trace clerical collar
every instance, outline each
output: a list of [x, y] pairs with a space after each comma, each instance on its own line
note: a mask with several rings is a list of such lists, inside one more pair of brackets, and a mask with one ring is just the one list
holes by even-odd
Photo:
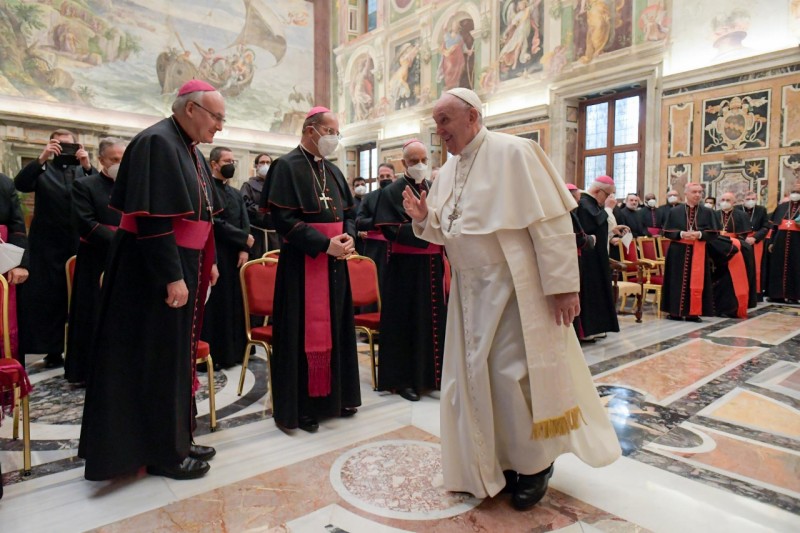
[[191, 149], [195, 147], [198, 143], [193, 140], [189, 135], [182, 127], [177, 119], [176, 119], [174, 115], [171, 118], [173, 123], [182, 139], [187, 146]]
[[475, 136], [465, 147], [462, 151], [460, 155], [462, 159], [470, 158], [477, 150], [481, 145], [488, 131], [486, 127], [482, 127], [479, 131]]
[[302, 151], [312, 158], [313, 158], [314, 162], [318, 163], [325, 158], [312, 154], [306, 147], [305, 148], [301, 142], [298, 146]]

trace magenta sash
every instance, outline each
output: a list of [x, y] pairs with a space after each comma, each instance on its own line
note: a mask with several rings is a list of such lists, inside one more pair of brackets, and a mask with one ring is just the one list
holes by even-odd
[[[332, 340], [330, 308], [330, 292], [328, 270], [328, 253], [323, 253], [315, 257], [305, 256], [305, 288], [304, 292], [305, 320], [304, 345], [308, 366], [308, 392], [310, 397], [323, 397], [331, 394], [331, 362]], [[343, 230], [343, 222], [309, 223], [307, 224], [329, 238], [342, 234]]]

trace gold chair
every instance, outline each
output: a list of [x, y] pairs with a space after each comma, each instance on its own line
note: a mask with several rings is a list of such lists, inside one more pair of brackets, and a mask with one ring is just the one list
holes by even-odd
[[4, 389], [9, 386], [13, 389], [13, 440], [19, 439], [19, 429], [20, 407], [22, 412], [23, 434], [23, 474], [28, 477], [31, 473], [31, 452], [29, 394], [31, 387], [24, 366], [16, 360], [11, 357], [11, 345], [9, 331], [9, 306], [8, 285], [4, 276], [0, 276], [0, 316], [0, 323], [4, 353], [4, 357], [0, 357], [0, 394], [4, 394]]
[[[238, 396], [242, 395], [244, 381], [249, 360], [251, 347], [258, 345], [264, 347], [267, 355], [268, 376], [267, 381], [270, 405], [272, 395], [270, 362], [273, 333], [271, 325], [266, 324], [268, 318], [273, 314], [274, 298], [274, 292], [278, 262], [277, 257], [264, 257], [247, 262], [240, 268], [240, 278], [244, 309], [245, 324], [247, 339], [238, 388]], [[264, 317], [265, 325], [253, 327], [251, 323], [251, 315]]]
[[215, 404], [215, 397], [214, 374], [213, 359], [210, 353], [210, 345], [206, 342], [199, 339], [196, 356], [196, 364], [206, 363], [208, 379], [208, 389], [210, 413], [210, 431], [216, 431], [217, 424]]
[[280, 251], [280, 249], [274, 249], [276, 250], [272, 250], [265, 252], [262, 256], [262, 258], [268, 258], [279, 259]]
[[377, 371], [379, 362], [376, 357], [374, 343], [374, 336], [379, 334], [381, 305], [377, 268], [373, 260], [364, 256], [354, 255], [347, 258], [347, 264], [350, 281], [352, 299], [354, 307], [359, 307], [377, 304], [377, 312], [354, 314], [355, 331], [367, 334], [370, 350], [373, 391], [377, 389]]
[[[67, 317], [69, 317], [69, 312], [70, 308], [76, 261], [76, 255], [72, 255], [67, 261], [65, 265], [65, 269], [67, 285]], [[64, 353], [65, 359], [67, 355], [68, 337], [69, 319], [67, 318], [65, 325], [64, 348]]]
[[665, 260], [661, 256], [661, 246], [657, 239], [653, 237], [638, 237], [637, 242], [639, 256], [642, 260], [647, 261], [654, 266], [649, 266], [644, 271], [645, 276], [644, 285], [645, 292], [644, 296], [645, 302], [650, 291], [654, 292], [654, 301], [657, 315], [660, 319], [660, 305], [664, 275]]

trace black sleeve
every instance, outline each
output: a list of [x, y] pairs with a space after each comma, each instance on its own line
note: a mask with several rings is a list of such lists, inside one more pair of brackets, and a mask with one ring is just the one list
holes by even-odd
[[93, 203], [89, 188], [86, 185], [82, 180], [77, 180], [73, 183], [72, 190], [72, 195], [71, 214], [73, 229], [79, 236], [89, 242], [109, 246], [114, 235], [114, 231], [99, 223], [96, 218], [96, 208]]
[[172, 282], [184, 279], [183, 271], [173, 228], [172, 217], [154, 217], [138, 216], [136, 220], [138, 229], [137, 243], [143, 255], [147, 258], [146, 265], [157, 284], [165, 286]]
[[3, 182], [3, 190], [8, 199], [9, 207], [9, 218], [6, 224], [8, 228], [8, 242], [25, 250], [19, 267], [28, 268], [29, 264], [29, 257], [28, 242], [23, 214], [18, 193], [14, 186], [13, 181], [7, 176], [0, 174]]
[[330, 239], [314, 228], [302, 221], [300, 217], [302, 209], [295, 209], [279, 208], [273, 204], [270, 209], [271, 218], [277, 232], [285, 238], [291, 245], [295, 246], [311, 257], [315, 257], [320, 253], [325, 253], [329, 247]]
[[242, 229], [224, 219], [218, 217], [214, 217], [215, 238], [234, 245], [238, 248], [243, 250], [247, 249], [246, 243], [249, 232], [249, 223], [248, 226], [248, 232]]
[[47, 163], [41, 164], [36, 159], [23, 168], [17, 175], [14, 180], [14, 184], [17, 190], [24, 193], [35, 192], [39, 176], [43, 173], [46, 167]]
[[374, 213], [371, 206], [371, 198], [366, 198], [361, 203], [358, 212], [355, 224], [357, 231], [368, 231], [374, 229]]

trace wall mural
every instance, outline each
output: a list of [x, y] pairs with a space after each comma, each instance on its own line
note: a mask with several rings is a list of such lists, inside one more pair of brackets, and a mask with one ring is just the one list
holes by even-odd
[[440, 44], [438, 68], [436, 74], [436, 80], [439, 85], [440, 93], [456, 87], [475, 88], [475, 58], [474, 49], [475, 41], [471, 33], [475, 26], [474, 22], [468, 14], [460, 12], [452, 16], [445, 25]]
[[420, 44], [420, 38], [416, 38], [395, 46], [390, 76], [388, 85], [389, 95], [395, 110], [402, 109], [416, 105], [419, 101], [420, 95], [420, 62], [419, 58]]
[[795, 183], [800, 180], [800, 154], [782, 156], [780, 160], [780, 168], [779, 189], [778, 196], [780, 202], [791, 190]]
[[573, 17], [573, 33], [574, 57], [582, 63], [588, 63], [603, 53], [617, 50], [632, 45], [632, 0], [576, 0], [576, 6]]
[[178, 86], [192, 78], [205, 79], [225, 94], [228, 125], [293, 134], [297, 133], [305, 111], [313, 102], [313, 50], [313, 4], [302, 0], [241, 0], [233, 1], [205, 0], [39, 0], [35, 3], [18, 0], [7, 0], [0, 3], [0, 94], [43, 101], [67, 103], [148, 115], [162, 115], [167, 112]]
[[781, 105], [781, 147], [800, 146], [800, 84], [782, 86], [781, 90], [782, 94]]
[[530, 74], [540, 71], [543, 67], [540, 61], [543, 55], [543, 39], [542, 32], [544, 8], [544, 2], [540, 0], [500, 0], [500, 50], [498, 59], [500, 76], [500, 80], [504, 81], [518, 77], [523, 74]]
[[368, 54], [363, 54], [355, 60], [351, 77], [350, 88], [350, 122], [365, 120], [374, 116], [375, 102], [375, 83], [374, 72], [375, 66], [372, 57]]
[[704, 119], [703, 153], [756, 149], [768, 147], [768, 124], [770, 91], [766, 90], [745, 94], [733, 95], [715, 99], [711, 99], [703, 101]]

